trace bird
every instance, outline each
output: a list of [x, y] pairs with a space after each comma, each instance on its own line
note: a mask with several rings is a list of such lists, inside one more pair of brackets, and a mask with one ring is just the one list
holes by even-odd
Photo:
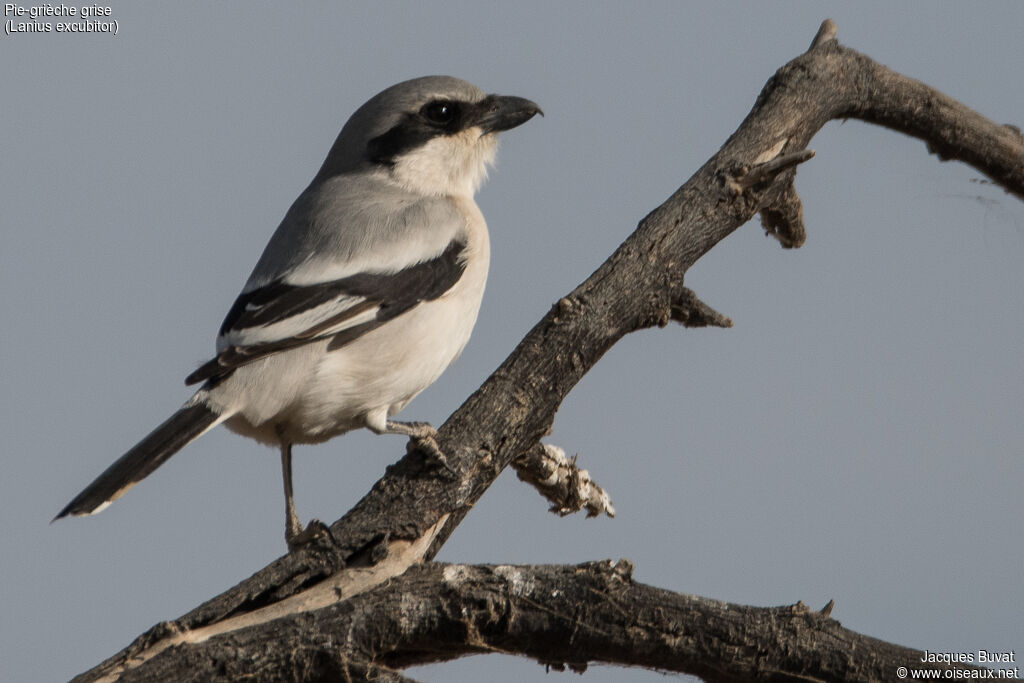
[[430, 76], [404, 81], [383, 90], [357, 109], [346, 122], [312, 181], [288, 209], [218, 331], [215, 356], [187, 376], [186, 385], [201, 385], [180, 409], [112, 464], [58, 513], [57, 518], [98, 514], [188, 444], [221, 423], [234, 432], [280, 449], [285, 499], [285, 541], [292, 552], [325, 530], [316, 519], [303, 528], [295, 509], [292, 481], [292, 446], [319, 443], [355, 429], [406, 436], [427, 453], [443, 460], [431, 424], [390, 419], [426, 388], [462, 353], [476, 322], [489, 267], [490, 247], [487, 226], [474, 197], [495, 159], [498, 133], [517, 127], [543, 111], [530, 99], [486, 93], [471, 83], [449, 76]]

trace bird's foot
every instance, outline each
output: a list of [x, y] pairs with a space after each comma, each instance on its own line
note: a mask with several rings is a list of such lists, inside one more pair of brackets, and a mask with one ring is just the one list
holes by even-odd
[[290, 552], [294, 552], [321, 538], [330, 538], [330, 529], [320, 520], [313, 518], [304, 529], [296, 522], [294, 526], [291, 523], [286, 530], [286, 541]]
[[407, 447], [407, 452], [419, 451], [430, 464], [441, 467], [453, 476], [458, 474], [454, 468], [449, 464], [447, 459], [437, 442], [438, 431], [431, 425], [425, 422], [401, 422], [389, 420], [386, 424], [386, 433], [401, 434], [411, 437]]
[[417, 451], [424, 456], [428, 464], [442, 468], [452, 475], [457, 475], [458, 473], [449, 463], [446, 456], [439, 446], [434, 435], [426, 435], [424, 436], [412, 436], [407, 447], [407, 452]]

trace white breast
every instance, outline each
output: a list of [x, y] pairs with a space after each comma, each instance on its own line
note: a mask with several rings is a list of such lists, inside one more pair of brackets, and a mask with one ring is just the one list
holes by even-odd
[[489, 240], [483, 216], [471, 198], [452, 198], [460, 213], [467, 217], [466, 269], [454, 287], [436, 300], [427, 301], [339, 349], [330, 351], [326, 340], [277, 354], [240, 368], [211, 392], [210, 402], [235, 414], [226, 423], [232, 430], [267, 443], [279, 443], [279, 433], [293, 443], [317, 443], [372, 422], [376, 427], [406, 406], [409, 401], [433, 383], [460, 354], [469, 339], [477, 318], [489, 266]]

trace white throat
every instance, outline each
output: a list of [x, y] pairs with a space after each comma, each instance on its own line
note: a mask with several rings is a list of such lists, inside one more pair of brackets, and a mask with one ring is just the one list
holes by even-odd
[[399, 157], [391, 170], [392, 177], [400, 184], [409, 190], [423, 195], [446, 196], [473, 196], [487, 176], [489, 166], [493, 164], [498, 145], [497, 134], [483, 134], [480, 128], [472, 127], [453, 135], [436, 137], [420, 147]]

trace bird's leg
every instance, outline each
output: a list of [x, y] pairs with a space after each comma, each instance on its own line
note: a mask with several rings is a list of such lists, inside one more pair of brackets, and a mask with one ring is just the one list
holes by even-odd
[[312, 519], [307, 527], [303, 528], [296, 512], [294, 502], [292, 479], [292, 464], [291, 443], [282, 439], [281, 448], [281, 454], [286, 510], [286, 522], [285, 537], [290, 553], [307, 544], [316, 537], [327, 530], [325, 525], [317, 519]]
[[286, 540], [290, 549], [293, 545], [293, 541], [303, 530], [295, 509], [293, 492], [292, 475], [292, 461], [291, 444], [287, 442], [281, 442], [281, 458], [286, 510], [286, 528], [285, 532]]
[[405, 422], [386, 420], [385, 429], [378, 433], [398, 434], [408, 436], [411, 440], [410, 445], [421, 452], [432, 462], [442, 467], [452, 474], [458, 474], [449, 464], [446, 457], [436, 441], [437, 430], [428, 423], [424, 422]]

